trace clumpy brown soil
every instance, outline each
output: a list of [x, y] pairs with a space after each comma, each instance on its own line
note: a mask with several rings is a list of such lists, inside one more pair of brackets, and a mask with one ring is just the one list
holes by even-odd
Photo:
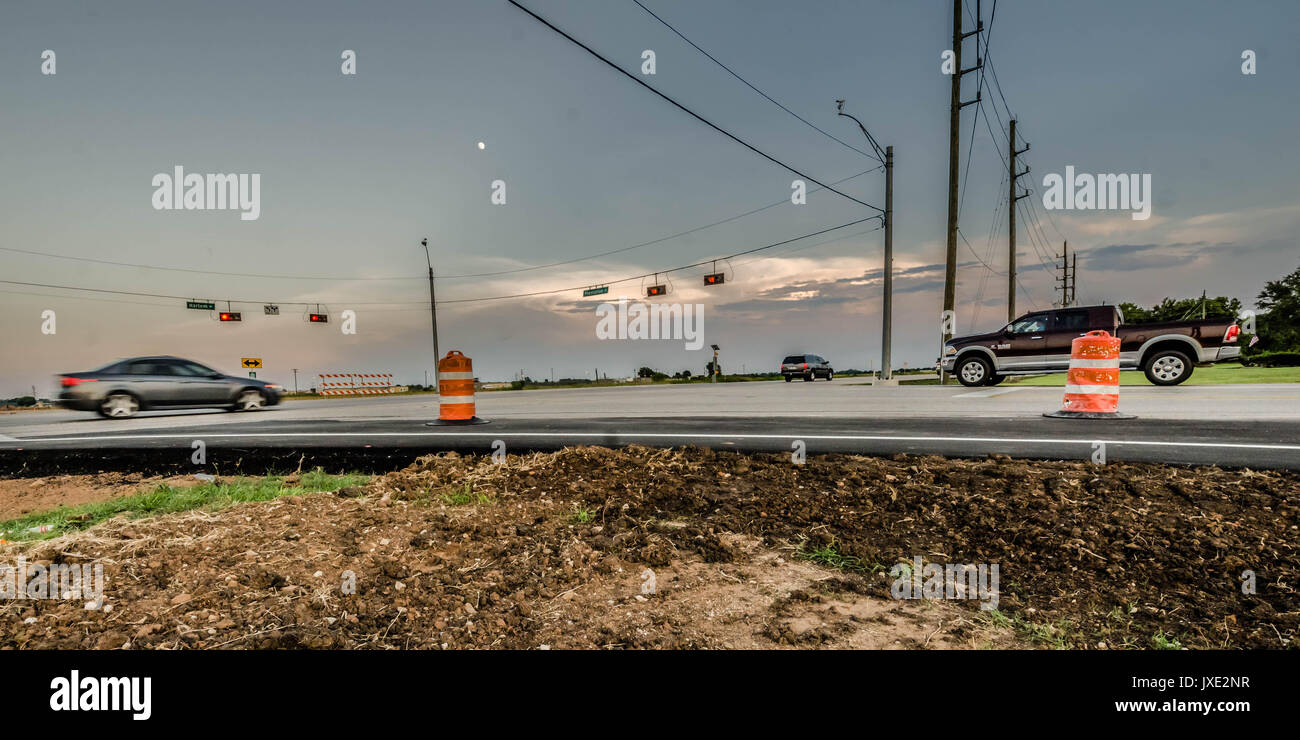
[[90, 475], [57, 475], [34, 478], [0, 478], [0, 521], [17, 518], [33, 512], [52, 510], [61, 506], [71, 506], [107, 500], [148, 490], [158, 485], [167, 484], [175, 488], [197, 485], [200, 481], [190, 476], [145, 476], [138, 473], [125, 474], [113, 472]]
[[[108, 610], [87, 611], [80, 601], [0, 601], [0, 646], [27, 648], [317, 648], [977, 647], [1063, 646], [1149, 649], [1155, 636], [1192, 648], [1294, 647], [1300, 614], [1294, 583], [1299, 564], [1300, 475], [1171, 467], [909, 457], [811, 456], [799, 467], [787, 456], [635, 448], [583, 448], [518, 457], [496, 466], [487, 457], [429, 456], [366, 487], [133, 522], [112, 522], [59, 539], [0, 549], [0, 565], [16, 559], [104, 563]], [[971, 601], [893, 601], [886, 569], [917, 554], [934, 563], [999, 563], [1001, 580], [1000, 613], [991, 617]], [[852, 567], [838, 570], [809, 563], [806, 554], [831, 548]], [[1241, 572], [1255, 572], [1257, 594], [1242, 594]], [[356, 593], [343, 593], [348, 570], [355, 575]]]

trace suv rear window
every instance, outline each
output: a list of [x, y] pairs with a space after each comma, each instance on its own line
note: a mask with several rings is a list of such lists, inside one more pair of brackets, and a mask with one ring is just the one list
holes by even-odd
[[782, 362], [782, 364], [801, 364], [806, 362], [804, 355], [793, 355], [791, 356], [787, 356]]

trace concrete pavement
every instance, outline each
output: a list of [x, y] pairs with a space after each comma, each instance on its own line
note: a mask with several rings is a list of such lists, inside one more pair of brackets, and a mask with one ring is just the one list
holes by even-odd
[[832, 451], [883, 454], [898, 452], [977, 456], [995, 452], [1034, 458], [1091, 459], [1095, 442], [1105, 442], [1108, 459], [1300, 468], [1300, 385], [1187, 386], [1121, 390], [1121, 410], [1139, 417], [1128, 421], [1044, 419], [1041, 414], [1060, 408], [1061, 389], [1008, 386], [974, 389], [952, 386], [874, 387], [843, 378], [832, 382], [766, 382], [495, 392], [478, 394], [478, 414], [493, 424], [468, 427], [428, 427], [423, 423], [437, 418], [437, 397], [429, 395], [294, 401], [261, 412], [186, 411], [150, 412], [128, 420], [104, 420], [92, 414], [55, 410], [0, 414], [0, 451], [187, 448], [193, 439], [203, 439], [210, 449], [306, 449], [355, 447], [489, 451], [492, 440], [501, 439], [511, 448], [549, 449], [576, 444], [698, 444], [727, 449], [790, 450], [794, 439], [803, 439], [808, 452]]

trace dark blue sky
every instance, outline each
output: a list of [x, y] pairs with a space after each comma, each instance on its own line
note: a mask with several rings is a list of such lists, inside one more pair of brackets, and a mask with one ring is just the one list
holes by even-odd
[[[0, 359], [0, 395], [120, 356], [154, 351], [186, 355], [232, 370], [240, 356], [264, 356], [267, 378], [340, 370], [394, 372], [416, 382], [429, 364], [422, 237], [429, 237], [440, 274], [484, 273], [560, 261], [625, 247], [725, 219], [789, 198], [792, 175], [685, 115], [502, 0], [469, 2], [300, 3], [56, 2], [5, 4], [0, 19], [0, 247], [165, 267], [259, 274], [411, 279], [334, 281], [206, 275], [112, 266], [0, 251], [0, 279], [196, 297], [321, 302], [332, 311], [357, 310], [358, 334], [302, 323], [299, 309], [271, 318], [249, 303], [242, 326], [221, 325], [167, 300], [0, 284], [0, 343], [28, 349]], [[1252, 300], [1264, 283], [1300, 266], [1297, 144], [1300, 6], [1293, 2], [1075, 2], [1000, 0], [989, 30], [990, 53], [1005, 100], [1030, 144], [1028, 185], [1040, 194], [1047, 172], [1151, 173], [1155, 193], [1152, 219], [1137, 223], [1121, 212], [1023, 212], [1019, 233], [1022, 310], [1051, 305], [1054, 281], [1038, 263], [1066, 237], [1080, 254], [1079, 299], [1151, 303], [1206, 290]], [[834, 136], [865, 149], [856, 127], [834, 113], [838, 97], [896, 152], [896, 361], [932, 363], [942, 294], [949, 79], [940, 73], [940, 54], [950, 46], [951, 4], [927, 1], [800, 2], [643, 0], [648, 7], [767, 93]], [[816, 351], [843, 367], [878, 364], [881, 233], [864, 226], [732, 261], [727, 286], [703, 290], [698, 269], [673, 274], [673, 300], [706, 305], [705, 342], [723, 344], [726, 366], [769, 369], [787, 352]], [[745, 87], [629, 1], [531, 0], [525, 4], [635, 74], [644, 48], [656, 50], [658, 73], [646, 81], [756, 146], [827, 183], [871, 168], [875, 163], [812, 130]], [[464, 349], [483, 378], [582, 374], [592, 368], [624, 376], [640, 365], [701, 371], [708, 358], [674, 343], [597, 341], [593, 301], [564, 295], [444, 306], [439, 310], [443, 349]], [[684, 237], [594, 260], [529, 272], [439, 281], [439, 299], [448, 301], [597, 283], [741, 251], [865, 217], [867, 209], [825, 191], [798, 207], [787, 203]], [[1005, 278], [987, 273], [972, 251], [1000, 272], [1006, 265], [1002, 139], [1007, 110], [989, 76], [982, 105], [963, 112], [963, 172], [974, 123], [974, 145], [961, 218], [958, 330], [993, 328], [1005, 317]], [[261, 218], [249, 222], [231, 212], [153, 211], [151, 178], [178, 165], [190, 172], [261, 173]], [[873, 172], [843, 184], [846, 193], [882, 205], [882, 175]], [[357, 50], [358, 75], [339, 74], [343, 49]], [[40, 334], [40, 313], [57, 310], [58, 334]], [[506, 181], [507, 205], [490, 204], [490, 182]], [[57, 53], [57, 75], [39, 73], [44, 49]], [[1258, 74], [1240, 74], [1244, 49], [1256, 51]], [[640, 281], [615, 285], [609, 296], [636, 295]], [[978, 75], [966, 76], [967, 98], [979, 87]], [[982, 2], [987, 27], [994, 2]]]

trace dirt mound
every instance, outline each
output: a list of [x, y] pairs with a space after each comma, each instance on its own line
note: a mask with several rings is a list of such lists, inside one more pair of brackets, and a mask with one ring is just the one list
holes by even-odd
[[[0, 646], [33, 648], [286, 647], [768, 647], [782, 645], [853, 647], [1004, 646], [1034, 642], [1070, 646], [1280, 647], [1295, 644], [1300, 605], [1289, 581], [1299, 569], [1300, 475], [1170, 467], [901, 457], [814, 456], [795, 466], [788, 456], [635, 448], [582, 448], [518, 457], [496, 466], [488, 457], [430, 456], [361, 488], [134, 522], [113, 522], [58, 539], [0, 550], [0, 565], [16, 559], [104, 563], [108, 611], [86, 611], [80, 601], [0, 601]], [[998, 563], [1001, 569], [1000, 612], [981, 612], [974, 602], [893, 601], [888, 567], [916, 556], [933, 563]], [[1255, 572], [1257, 595], [1242, 594], [1242, 570]]]

